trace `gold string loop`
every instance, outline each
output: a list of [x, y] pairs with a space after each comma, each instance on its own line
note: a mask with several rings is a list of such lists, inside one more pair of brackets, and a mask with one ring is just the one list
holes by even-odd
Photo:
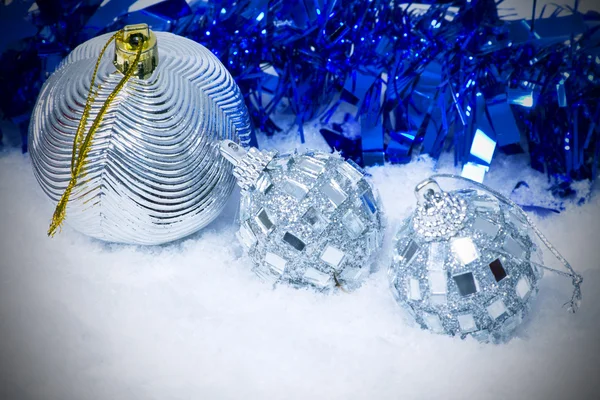
[[94, 120], [88, 132], [84, 136], [84, 132], [90, 112], [91, 107], [98, 93], [99, 87], [94, 90], [95, 81], [101, 60], [110, 43], [118, 37], [123, 35], [123, 29], [112, 35], [102, 49], [95, 65], [85, 106], [74, 139], [73, 144], [71, 164], [71, 176], [69, 182], [56, 207], [52, 219], [48, 232], [48, 236], [54, 236], [57, 230], [61, 228], [66, 215], [66, 207], [73, 189], [77, 184], [79, 176], [83, 173], [83, 169], [89, 152], [92, 140], [108, 109], [118, 94], [128, 81], [138, 69], [138, 65], [144, 46], [144, 37], [140, 36], [136, 45], [136, 55], [134, 61], [130, 64], [123, 77], [112, 92], [108, 96]]

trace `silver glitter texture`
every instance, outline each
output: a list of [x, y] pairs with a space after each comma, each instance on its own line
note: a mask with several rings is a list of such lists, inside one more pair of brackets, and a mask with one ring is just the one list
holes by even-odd
[[[213, 220], [223, 209], [235, 185], [231, 165], [219, 155], [218, 140], [231, 139], [248, 146], [251, 133], [250, 121], [243, 97], [232, 77], [218, 59], [205, 47], [188, 39], [166, 32], [156, 32], [159, 60], [156, 70], [148, 79], [131, 78], [109, 108], [92, 141], [84, 173], [73, 191], [67, 207], [66, 222], [78, 231], [101, 240], [135, 244], [159, 244], [178, 239], [199, 230]], [[43, 86], [32, 115], [29, 136], [29, 147], [35, 176], [46, 194], [57, 203], [70, 180], [72, 144], [85, 104], [93, 70], [100, 51], [112, 34], [107, 33], [86, 42], [74, 49]], [[88, 122], [88, 129], [101, 107], [123, 76], [112, 64], [112, 54], [105, 54], [100, 64], [97, 77], [97, 95], [92, 105]]]
[[529, 310], [531, 300], [538, 291], [538, 282], [543, 272], [531, 263], [532, 256], [536, 256], [534, 243], [525, 223], [519, 216], [519, 211], [481, 191], [463, 190], [446, 193], [441, 190], [435, 181], [428, 180], [417, 186], [418, 207], [399, 230], [394, 240], [394, 256], [389, 272], [391, 288], [395, 298], [414, 318], [421, 327], [436, 333], [466, 337], [470, 335], [483, 342], [503, 342], [509, 340]]
[[[248, 177], [256, 168], [248, 168], [248, 156], [243, 156], [235, 170], [242, 188], [240, 207], [240, 231], [238, 236], [246, 248], [254, 265], [253, 269], [262, 278], [272, 283], [285, 282], [297, 287], [310, 287], [327, 292], [339, 285], [345, 290], [352, 290], [358, 287], [369, 274], [372, 262], [381, 245], [383, 232], [382, 223], [383, 216], [375, 195], [361, 168], [342, 159], [339, 155], [310, 151], [302, 154], [267, 156], [272, 158], [252, 185], [248, 185]], [[270, 181], [269, 190], [261, 190], [260, 181]]]

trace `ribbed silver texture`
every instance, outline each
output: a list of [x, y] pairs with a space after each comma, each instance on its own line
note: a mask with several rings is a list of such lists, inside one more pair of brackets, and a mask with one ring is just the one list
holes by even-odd
[[[108, 111], [94, 137], [83, 176], [73, 191], [67, 209], [66, 222], [82, 233], [106, 241], [136, 244], [160, 244], [184, 237], [204, 227], [221, 212], [235, 184], [231, 165], [219, 154], [218, 140], [229, 139], [247, 146], [250, 140], [251, 130], [248, 113], [239, 89], [226, 69], [210, 51], [191, 40], [166, 32], [156, 32], [159, 51], [159, 65], [148, 80], [132, 78], [119, 94]], [[58, 201], [69, 181], [73, 139], [85, 105], [93, 68], [102, 47], [110, 37], [110, 33], [90, 40], [76, 48], [61, 64], [43, 87], [32, 115], [29, 136], [29, 144], [35, 175], [43, 189], [54, 202]], [[112, 44], [99, 67], [96, 83], [99, 88], [86, 128], [86, 133], [101, 107], [122, 77], [112, 64]]]

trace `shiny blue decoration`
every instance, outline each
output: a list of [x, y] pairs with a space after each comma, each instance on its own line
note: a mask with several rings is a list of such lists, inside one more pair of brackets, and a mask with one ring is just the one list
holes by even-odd
[[[600, 13], [581, 13], [574, 7], [546, 7], [534, 10], [535, 18], [512, 21], [503, 20], [494, 0], [449, 1], [402, 4], [385, 0], [309, 0], [287, 1], [249, 0], [166, 0], [129, 13], [133, 0], [37, 0], [15, 0], [9, 5], [0, 5], [0, 92], [0, 116], [26, 128], [31, 108], [44, 80], [71, 49], [93, 36], [136, 22], [146, 22], [155, 30], [167, 30], [196, 40], [212, 50], [231, 72], [243, 92], [255, 127], [270, 136], [282, 132], [280, 113], [292, 113], [302, 141], [304, 122], [318, 118], [323, 125], [321, 131], [328, 144], [362, 165], [409, 162], [416, 154], [428, 154], [437, 159], [443, 151], [453, 150], [456, 164], [463, 166], [463, 175], [481, 181], [498, 153], [529, 152], [532, 167], [550, 174], [554, 187], [597, 176], [600, 141], [597, 98], [600, 91]], [[342, 123], [337, 120], [340, 110], [348, 112]], [[347, 132], [361, 130], [358, 137]]]

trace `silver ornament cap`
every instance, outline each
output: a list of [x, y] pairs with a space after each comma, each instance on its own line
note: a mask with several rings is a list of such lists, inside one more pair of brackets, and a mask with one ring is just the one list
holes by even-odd
[[435, 180], [427, 179], [416, 186], [415, 192], [418, 202], [413, 221], [413, 225], [417, 232], [429, 240], [442, 237], [453, 236], [464, 227], [466, 217], [467, 205], [465, 199], [453, 194], [442, 191]]
[[272, 151], [262, 151], [252, 148], [246, 151], [230, 141], [223, 141], [220, 146], [222, 155], [234, 164], [234, 172], [241, 190], [238, 237], [253, 263], [253, 270], [263, 279], [272, 283], [283, 282], [299, 288], [308, 287], [322, 291], [329, 291], [338, 287], [344, 290], [352, 290], [358, 288], [369, 274], [382, 243], [383, 227], [382, 209], [376, 193], [367, 180], [365, 172], [354, 163], [343, 160], [339, 155], [315, 151], [282, 155]]
[[248, 190], [252, 189], [259, 179], [272, 159], [277, 155], [277, 152], [271, 151], [260, 151], [256, 148], [252, 147], [246, 150], [231, 140], [223, 140], [220, 144], [220, 152], [234, 167], [233, 174], [239, 187], [244, 190]]

